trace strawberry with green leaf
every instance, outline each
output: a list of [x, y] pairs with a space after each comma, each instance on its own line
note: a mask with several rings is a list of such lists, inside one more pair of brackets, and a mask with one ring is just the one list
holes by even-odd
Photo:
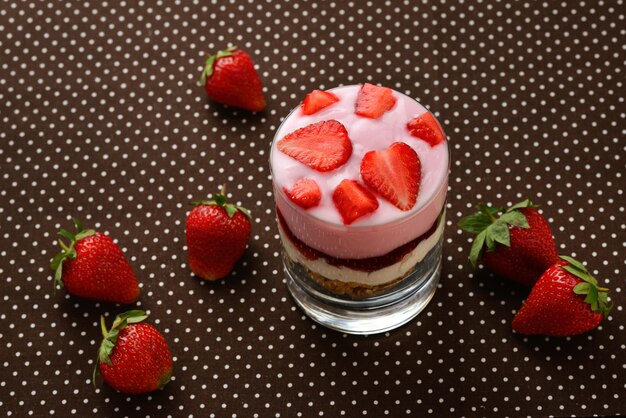
[[97, 301], [125, 304], [133, 303], [139, 298], [140, 290], [135, 276], [123, 253], [110, 237], [91, 229], [84, 229], [78, 218], [73, 218], [76, 230], [75, 234], [61, 228], [59, 235], [69, 240], [69, 245], [59, 238], [62, 251], [52, 259], [50, 267], [54, 272], [54, 290], [57, 285], [65, 288], [72, 295]]
[[132, 310], [119, 315], [115, 319], [110, 329], [106, 328], [105, 318], [101, 315], [101, 327], [103, 339], [99, 348], [97, 360], [93, 375], [94, 385], [98, 370], [106, 383], [118, 391], [131, 394], [143, 394], [162, 388], [169, 382], [172, 374], [173, 364], [172, 355], [165, 339], [160, 332], [150, 325], [144, 322], [148, 317], [144, 311]]
[[248, 243], [251, 232], [250, 214], [247, 209], [227, 202], [224, 185], [220, 193], [212, 200], [192, 202], [195, 206], [188, 216], [186, 222], [186, 236], [190, 267], [193, 273], [207, 280], [218, 280], [228, 275], [244, 252]]
[[475, 268], [480, 261], [490, 270], [496, 274], [507, 278], [524, 285], [532, 286], [546, 269], [558, 260], [558, 255], [553, 237], [548, 224], [530, 200], [526, 199], [506, 210], [482, 204], [477, 205], [478, 212], [462, 219], [458, 224], [461, 229], [477, 235], [472, 246], [469, 259]]
[[568, 256], [560, 256], [560, 260], [545, 271], [533, 287], [530, 294], [514, 318], [512, 325], [513, 330], [524, 335], [571, 336], [580, 334], [596, 328], [604, 318], [609, 315], [613, 307], [608, 301], [608, 293], [609, 289], [599, 286], [597, 281], [589, 272], [582, 263]]
[[208, 55], [202, 75], [201, 82], [205, 87], [206, 92], [209, 98], [219, 103], [256, 112], [262, 111], [267, 105], [263, 94], [261, 81], [254, 67], [253, 61], [247, 53], [235, 46], [231, 46], [225, 50], [221, 51], [214, 55]]

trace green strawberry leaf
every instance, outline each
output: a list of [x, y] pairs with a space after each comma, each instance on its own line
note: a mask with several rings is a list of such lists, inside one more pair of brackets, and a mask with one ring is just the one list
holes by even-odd
[[64, 288], [64, 284], [62, 278], [62, 263], [59, 263], [58, 266], [55, 271], [53, 283], [53, 295], [56, 291], [57, 284], [60, 288]]
[[586, 270], [582, 271], [570, 265], [565, 265], [560, 267], [565, 270], [584, 281], [591, 284], [596, 285], [597, 285], [597, 283], [596, 279], [591, 276]]
[[590, 283], [583, 282], [576, 285], [573, 290], [575, 294], [588, 294], [589, 292]]
[[488, 228], [488, 234], [492, 239], [494, 241], [502, 244], [510, 248], [510, 237], [509, 230], [507, 224], [503, 222], [500, 219], [497, 221]]
[[484, 214], [486, 216], [490, 219], [494, 220], [496, 219], [496, 215], [502, 212], [504, 208], [498, 208], [490, 206], [486, 204], [481, 203], [481, 204], [476, 205], [476, 207], [480, 213]]
[[488, 230], [485, 230], [485, 244], [487, 248], [487, 251], [490, 252], [495, 251], [495, 242]]
[[60, 229], [62, 230], [59, 230], [58, 234], [66, 238], [71, 241], [76, 241], [76, 236], [72, 233], [64, 229]]
[[77, 232], [78, 233], [82, 232], [84, 228], [81, 222], [78, 218], [72, 217], [72, 220], [75, 226], [75, 228]]
[[78, 241], [82, 239], [95, 234], [96, 232], [96, 231], [92, 229], [88, 229], [82, 231], [77, 234], [76, 235], [76, 241]]
[[490, 219], [485, 216], [481, 213], [470, 215], [465, 217], [458, 222], [458, 226], [463, 230], [470, 233], [475, 234], [479, 234], [488, 227], [492, 223]]
[[590, 304], [594, 303], [597, 303], [598, 297], [598, 291], [597, 287], [594, 286], [590, 286], [589, 291], [585, 299], [585, 302]]
[[245, 208], [240, 206], [236, 206], [236, 208], [240, 211], [246, 216], [251, 219], [251, 214], [249, 210]]
[[206, 85], [206, 79], [212, 76], [214, 64], [216, 59], [216, 55], [208, 55], [208, 56], [205, 62], [205, 68], [204, 68], [202, 73], [201, 80], [202, 85]]
[[233, 205], [229, 204], [224, 206], [225, 209], [229, 218], [232, 218], [235, 214], [237, 212], [237, 208]]
[[475, 239], [471, 247], [469, 259], [473, 267], [476, 267], [480, 258], [482, 254], [484, 244], [486, 235], [486, 231], [481, 231]]
[[138, 323], [143, 321], [148, 318], [148, 315], [144, 312], [146, 311], [138, 310], [132, 310], [130, 311], [125, 312], [127, 313], [122, 314], [126, 320], [128, 324]]
[[52, 260], [50, 264], [50, 269], [53, 270], [57, 270], [61, 263], [63, 258], [64, 258], [65, 254], [63, 252], [58, 254], [52, 259]]
[[584, 271], [582, 272], [587, 272], [587, 270], [583, 264], [571, 257], [566, 255], [559, 255], [559, 259], [560, 258], [579, 270]]
[[534, 204], [529, 200], [531, 199], [525, 199], [525, 200], [512, 206], [505, 211], [508, 213], [524, 208], [538, 208], [539, 206]]
[[528, 222], [524, 214], [518, 211], [514, 211], [512, 212], [508, 212], [502, 215], [498, 220], [504, 222], [507, 224], [523, 228], [529, 228]]

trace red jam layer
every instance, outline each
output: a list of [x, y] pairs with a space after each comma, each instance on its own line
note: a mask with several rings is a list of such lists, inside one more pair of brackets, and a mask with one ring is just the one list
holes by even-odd
[[315, 260], [322, 257], [328, 264], [339, 267], [343, 266], [355, 270], [369, 272], [376, 271], [394, 264], [402, 260], [405, 256], [416, 248], [418, 244], [429, 237], [436, 231], [438, 222], [440, 218], [439, 216], [428, 231], [411, 241], [397, 248], [386, 254], [379, 256], [361, 259], [355, 259], [337, 258], [324, 253], [310, 247], [296, 237], [289, 229], [280, 211], [276, 208], [277, 217], [281, 227], [292, 244], [309, 260]]

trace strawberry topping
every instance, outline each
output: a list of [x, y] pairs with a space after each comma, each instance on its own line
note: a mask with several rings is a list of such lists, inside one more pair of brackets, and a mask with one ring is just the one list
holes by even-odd
[[311, 115], [316, 113], [320, 110], [329, 106], [339, 101], [340, 100], [336, 95], [332, 93], [319, 90], [315, 90], [308, 94], [305, 98], [301, 105], [303, 115]]
[[412, 135], [427, 142], [432, 147], [443, 142], [445, 137], [443, 132], [439, 124], [431, 113], [427, 112], [417, 117], [416, 117], [407, 123], [407, 128]]
[[388, 88], [365, 83], [361, 88], [358, 95], [355, 106], [355, 114], [368, 118], [377, 119], [380, 117], [386, 112], [392, 109], [397, 100], [392, 94], [392, 90]]
[[333, 201], [341, 216], [345, 225], [349, 225], [359, 218], [375, 211], [379, 205], [375, 196], [358, 182], [354, 180], [344, 179], [337, 187], [333, 194]]
[[309, 209], [318, 205], [321, 199], [321, 191], [318, 185], [313, 179], [303, 178], [295, 182], [290, 190], [284, 189], [285, 194], [287, 195], [292, 202], [305, 209]]
[[371, 151], [365, 154], [362, 161], [360, 170], [362, 178], [366, 185], [403, 211], [409, 210], [415, 205], [420, 186], [421, 174], [421, 162], [416, 152], [407, 144], [400, 142], [395, 142], [388, 149], [377, 151]]
[[324, 172], [333, 170], [344, 164], [349, 158], [352, 153], [352, 145], [345, 127], [339, 122], [335, 120], [328, 120], [308, 125], [287, 135], [278, 142], [277, 146], [280, 151], [317, 171]]

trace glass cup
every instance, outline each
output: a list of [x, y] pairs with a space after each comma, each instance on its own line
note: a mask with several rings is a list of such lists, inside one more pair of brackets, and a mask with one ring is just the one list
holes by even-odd
[[[438, 151], [441, 176], [435, 184], [430, 184], [429, 195], [419, 200], [414, 208], [390, 221], [350, 225], [345, 225], [333, 219], [324, 219], [324, 208], [314, 212], [301, 208], [291, 201], [275, 176], [279, 174], [274, 166], [280, 163], [276, 143], [286, 134], [284, 126], [293, 117], [298, 117], [296, 107], [287, 117], [278, 129], [273, 140], [270, 158], [278, 226], [282, 247], [282, 256], [287, 286], [297, 305], [311, 318], [326, 327], [350, 334], [371, 334], [389, 331], [408, 322], [423, 310], [434, 295], [441, 273], [445, 204], [450, 163], [447, 138], [442, 145], [446, 148]], [[394, 95], [426, 111], [417, 101], [394, 90]], [[337, 92], [359, 86], [347, 86], [328, 91]], [[350, 133], [350, 124], [345, 125]]]

